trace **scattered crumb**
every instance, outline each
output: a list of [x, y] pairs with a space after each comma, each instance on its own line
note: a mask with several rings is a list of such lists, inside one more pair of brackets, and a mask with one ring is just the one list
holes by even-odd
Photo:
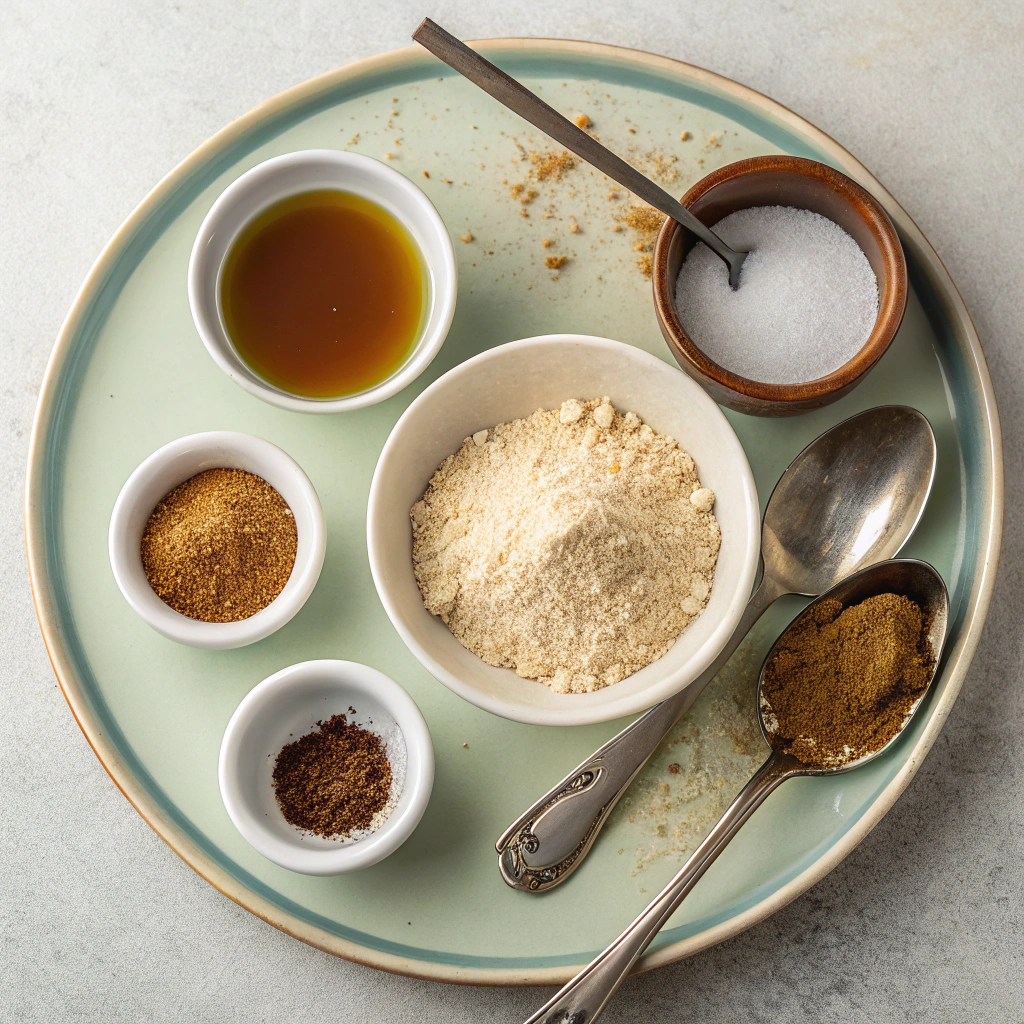
[[522, 183], [516, 183], [511, 186], [511, 193], [514, 199], [516, 198], [524, 191], [525, 187]]
[[689, 131], [685, 130], [680, 133], [680, 141], [686, 141], [690, 139], [691, 135]]
[[629, 128], [628, 131], [631, 134], [636, 134], [636, 129], [632, 128]]
[[525, 209], [521, 209], [520, 212], [520, 216], [524, 218], [529, 218], [530, 216], [529, 212]]
[[545, 238], [541, 243], [544, 248], [548, 248], [553, 244], [553, 240], [549, 238]]
[[395, 159], [395, 154], [391, 153], [392, 152], [387, 152], [386, 154], [385, 152], [385, 157], [388, 161], [389, 160]]
[[427, 179], [431, 178], [428, 170], [423, 170], [422, 173], [423, 177], [427, 178]]
[[567, 256], [550, 256], [545, 258], [545, 264], [548, 269], [556, 270], [562, 267], [567, 261]]
[[346, 145], [353, 145], [358, 144], [360, 137], [360, 133], [357, 132], [349, 141]]
[[588, 129], [592, 124], [592, 119], [586, 114], [581, 112], [575, 119], [575, 124], [582, 129]]
[[618, 233], [622, 231], [621, 225], [617, 224], [616, 224], [610, 229], [614, 233]]
[[633, 824], [630, 834], [636, 842], [632, 874], [636, 876], [658, 861], [680, 863], [694, 850], [768, 753], [757, 726], [754, 701], [764, 637], [751, 636], [672, 730], [623, 798], [609, 827], [621, 826], [623, 819]]
[[463, 747], [464, 749], [468, 749], [469, 745], [468, 743], [463, 743]]
[[622, 217], [618, 218], [620, 222], [634, 231], [638, 236], [632, 246], [633, 251], [642, 254], [636, 262], [638, 268], [645, 278], [651, 278], [653, 269], [653, 259], [651, 254], [658, 234], [665, 220], [664, 215], [648, 206], [631, 206]]
[[467, 230], [466, 232], [460, 235], [461, 242], [467, 243], [471, 242], [475, 239], [471, 231]]
[[609, 191], [606, 197], [610, 200], [614, 200], [618, 199], [618, 193], [615, 191]]
[[558, 181], [566, 171], [570, 170], [576, 166], [576, 158], [567, 151], [556, 152], [554, 151], [544, 154], [532, 150], [529, 154], [529, 161], [533, 166], [531, 173], [537, 181], [552, 180]]
[[449, 179], [446, 177], [442, 177], [441, 181], [444, 183], [451, 184], [453, 183], [451, 179]]

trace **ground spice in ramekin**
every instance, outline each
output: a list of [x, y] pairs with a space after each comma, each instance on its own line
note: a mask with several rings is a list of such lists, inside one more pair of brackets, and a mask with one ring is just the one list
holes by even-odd
[[374, 819], [386, 809], [391, 793], [393, 775], [385, 744], [379, 736], [350, 722], [343, 713], [317, 724], [316, 729], [282, 748], [277, 757], [273, 772], [273, 783], [278, 803], [286, 820], [297, 828], [330, 838], [344, 838], [375, 827]]
[[839, 601], [825, 601], [815, 606], [789, 630], [764, 669], [762, 698], [771, 708], [763, 708], [774, 748], [790, 753], [811, 768], [835, 768], [880, 749], [899, 732], [912, 706], [925, 690], [932, 675], [933, 659], [927, 640], [927, 626], [920, 606], [905, 596], [886, 592], [844, 609]]
[[248, 618], [266, 607], [281, 593], [291, 574], [297, 552], [297, 530], [293, 514], [280, 493], [261, 477], [243, 470], [219, 468], [203, 471], [171, 490], [152, 511], [143, 533], [140, 550], [144, 572], [155, 593], [173, 609], [190, 618], [208, 622], [231, 622]]

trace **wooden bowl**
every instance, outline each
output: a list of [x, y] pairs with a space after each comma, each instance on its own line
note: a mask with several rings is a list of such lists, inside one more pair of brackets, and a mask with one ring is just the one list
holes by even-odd
[[831, 219], [851, 235], [864, 251], [878, 282], [879, 308], [872, 332], [857, 355], [829, 375], [808, 382], [793, 384], [768, 384], [736, 375], [709, 358], [686, 334], [675, 306], [676, 282], [683, 260], [697, 239], [674, 220], [667, 219], [658, 236], [653, 257], [653, 291], [659, 327], [680, 367], [700, 383], [719, 404], [743, 413], [765, 416], [783, 416], [806, 412], [835, 401], [855, 387], [887, 350], [903, 319], [907, 294], [907, 271], [902, 247], [895, 229], [881, 205], [857, 183], [834, 168], [811, 160], [784, 155], [756, 157], [723, 166], [696, 183], [680, 201], [708, 227], [741, 208], [775, 205], [805, 208]]

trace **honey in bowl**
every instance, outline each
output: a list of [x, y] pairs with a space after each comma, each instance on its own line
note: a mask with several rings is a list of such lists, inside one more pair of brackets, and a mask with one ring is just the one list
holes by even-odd
[[245, 227], [227, 253], [220, 284], [221, 305], [226, 329], [240, 357], [266, 382], [284, 391], [306, 398], [336, 398], [364, 391], [384, 381], [400, 368], [415, 346], [427, 310], [428, 286], [420, 252], [406, 228], [383, 207], [361, 196], [338, 190], [315, 190], [291, 196], [268, 207]]

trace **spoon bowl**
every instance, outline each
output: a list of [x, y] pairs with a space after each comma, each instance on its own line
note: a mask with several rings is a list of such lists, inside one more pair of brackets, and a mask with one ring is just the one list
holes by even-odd
[[801, 774], [830, 775], [851, 770], [881, 755], [897, 740], [925, 697], [936, 674], [948, 629], [948, 591], [939, 573], [928, 563], [914, 559], [893, 559], [869, 566], [848, 577], [806, 607], [775, 642], [764, 660], [758, 681], [757, 694], [758, 722], [765, 739], [775, 751], [772, 732], [764, 719], [770, 707], [762, 694], [762, 686], [766, 669], [783, 639], [825, 600], [839, 601], [845, 609], [882, 593], [896, 593], [910, 598], [922, 609], [933, 666], [927, 687], [915, 702], [899, 730], [885, 745], [856, 759], [833, 767], [812, 769], [797, 761]]
[[824, 433], [800, 452], [777, 483], [766, 508], [762, 530], [762, 554], [766, 576], [775, 580], [787, 594], [820, 595], [860, 568], [895, 556], [915, 529], [926, 506], [933, 481], [936, 461], [936, 444], [929, 421], [921, 412], [905, 406], [882, 406], [854, 415]]

